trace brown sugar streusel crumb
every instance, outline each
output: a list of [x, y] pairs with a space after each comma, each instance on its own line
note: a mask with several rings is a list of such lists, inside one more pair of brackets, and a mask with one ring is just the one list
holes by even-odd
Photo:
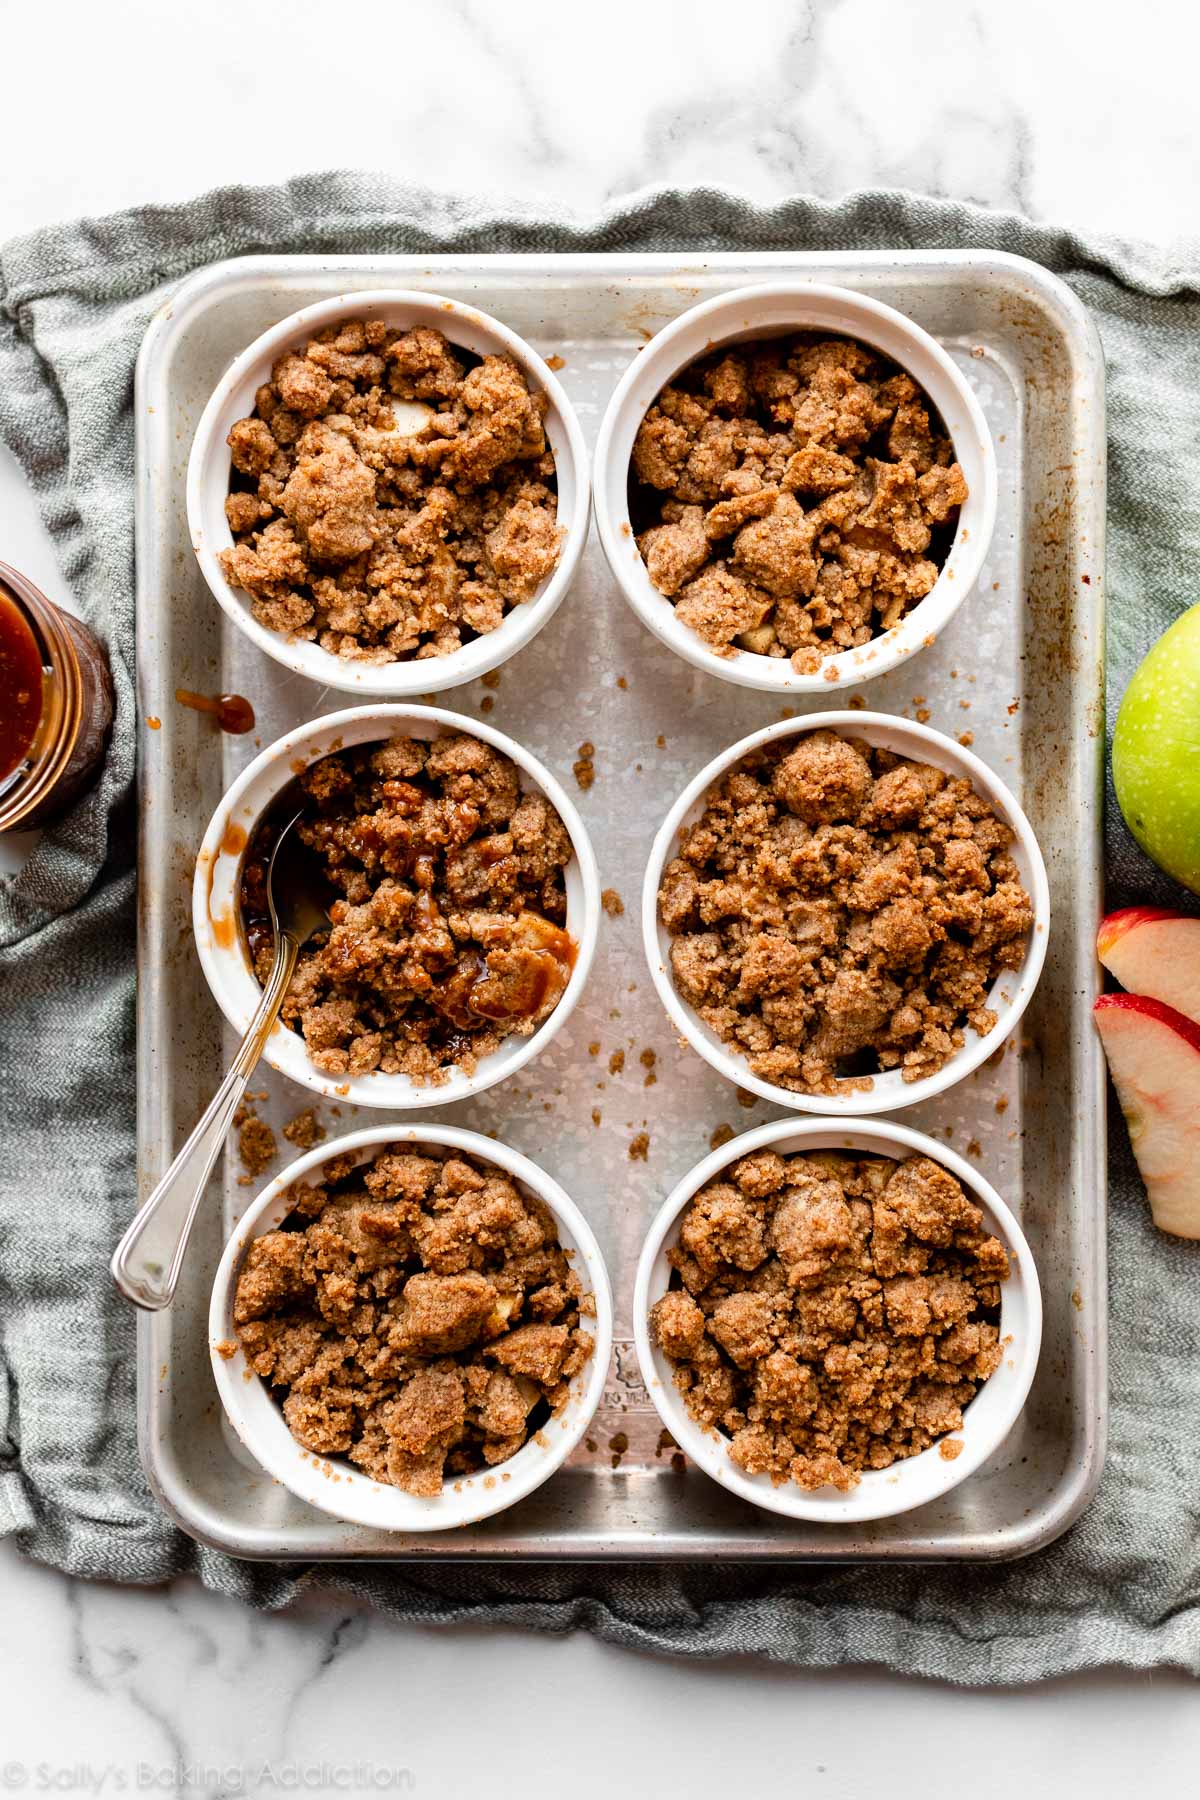
[[324, 1140], [327, 1134], [312, 1108], [307, 1108], [283, 1126], [283, 1135], [290, 1142], [302, 1149], [311, 1149]]
[[896, 365], [857, 342], [802, 334], [712, 353], [693, 364], [660, 393], [639, 428], [632, 456], [630, 508], [651, 582], [675, 605], [676, 616], [721, 655], [743, 650], [791, 661], [798, 672], [814, 672], [824, 659], [890, 630], [933, 588], [951, 543], [968, 489], [940, 419], [921, 389]]
[[682, 834], [679, 854], [665, 869], [658, 896], [660, 915], [671, 937], [671, 969], [680, 994], [761, 1079], [796, 1092], [831, 1093], [841, 1079], [867, 1083], [879, 1072], [898, 1068], [909, 1083], [939, 1069], [963, 1043], [967, 1028], [985, 1035], [997, 1023], [987, 997], [1000, 971], [1021, 968], [1034, 917], [1010, 850], [1014, 835], [965, 780], [824, 730], [755, 750], [710, 789], [702, 818]]
[[379, 320], [359, 319], [328, 328], [276, 361], [269, 381], [257, 390], [253, 415], [234, 424], [228, 436], [233, 470], [225, 511], [235, 544], [219, 557], [226, 578], [249, 595], [253, 614], [267, 628], [318, 644], [337, 656], [372, 664], [445, 655], [498, 628], [508, 610], [530, 599], [557, 563], [563, 534], [558, 525], [555, 465], [543, 428], [547, 397], [530, 392], [521, 369], [509, 356], [476, 357], [427, 327], [400, 333]]
[[650, 1140], [648, 1133], [642, 1131], [635, 1135], [629, 1145], [628, 1153], [630, 1160], [640, 1160], [644, 1162], [648, 1160], [648, 1155]]
[[602, 891], [601, 900], [605, 913], [612, 917], [618, 917], [624, 914], [624, 905], [618, 892], [611, 888], [607, 888]]
[[594, 757], [596, 748], [590, 741], [586, 741], [579, 746], [576, 760], [573, 764], [573, 773], [580, 790], [587, 791], [594, 785], [595, 776]]
[[424, 1497], [440, 1493], [443, 1482], [509, 1459], [567, 1401], [570, 1382], [591, 1356], [592, 1338], [580, 1325], [590, 1300], [569, 1265], [548, 1209], [495, 1167], [458, 1156], [437, 1157], [390, 1145], [362, 1164], [343, 1156], [323, 1167], [319, 1183], [292, 1187], [293, 1209], [282, 1226], [251, 1243], [236, 1288], [233, 1321], [250, 1368], [280, 1392], [284, 1418], [295, 1439], [319, 1456], [345, 1456], [372, 1479]]
[[809, 1488], [853, 1489], [863, 1471], [885, 1469], [962, 1427], [964, 1409], [1000, 1363], [999, 1284], [1009, 1274], [1008, 1256], [956, 1179], [930, 1159], [857, 1158], [823, 1150], [804, 1156], [761, 1151], [743, 1158], [701, 1190], [683, 1216], [675, 1246], [668, 1253], [675, 1283], [650, 1311], [651, 1328], [693, 1419], [728, 1436], [730, 1458], [747, 1472]]
[[245, 1108], [239, 1108], [234, 1121], [238, 1129], [238, 1152], [241, 1163], [251, 1177], [256, 1177], [264, 1172], [277, 1155], [277, 1143], [274, 1132], [270, 1125]]
[[[305, 816], [295, 830], [324, 870], [333, 894], [330, 929], [304, 947], [281, 1011], [283, 1022], [302, 1033], [312, 1062], [327, 1074], [403, 1073], [419, 1082], [441, 1082], [454, 1065], [469, 1073], [512, 1032], [528, 1036], [555, 1009], [570, 979], [576, 948], [566, 929], [565, 869], [572, 855], [569, 834], [542, 795], [522, 792], [513, 762], [473, 736], [455, 734], [428, 741], [402, 737], [330, 755], [306, 769], [298, 781]], [[242, 907], [257, 974], [264, 980], [271, 958], [270, 932], [264, 929], [266, 867], [277, 822], [267, 821], [251, 846], [243, 876]]]

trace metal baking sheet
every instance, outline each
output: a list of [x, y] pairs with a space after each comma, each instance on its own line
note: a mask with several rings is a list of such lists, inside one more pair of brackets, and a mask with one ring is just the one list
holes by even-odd
[[[139, 1320], [140, 1443], [147, 1475], [162, 1504], [192, 1536], [246, 1558], [997, 1559], [1026, 1554], [1062, 1533], [1090, 1498], [1102, 1467], [1106, 1410], [1104, 1081], [1089, 1009], [1098, 987], [1092, 932], [1100, 910], [1105, 456], [1103, 364], [1096, 332], [1069, 289], [1022, 259], [952, 253], [778, 254], [692, 257], [248, 258], [209, 267], [186, 282], [150, 327], [138, 368], [137, 541], [142, 794], [139, 962], [139, 1179], [145, 1196], [215, 1087], [231, 1044], [198, 969], [187, 913], [194, 857], [212, 808], [245, 761], [284, 730], [348, 702], [263, 658], [224, 621], [194, 565], [184, 514], [185, 461], [202, 405], [227, 362], [264, 328], [304, 304], [350, 289], [425, 288], [487, 309], [562, 363], [561, 376], [591, 440], [620, 371], [658, 327], [701, 298], [762, 278], [846, 283], [903, 309], [939, 338], [972, 382], [996, 438], [1001, 488], [996, 538], [980, 583], [938, 642], [895, 673], [845, 693], [960, 735], [1016, 789], [1039, 835], [1050, 874], [1054, 919], [1045, 976], [1017, 1037], [959, 1089], [902, 1115], [974, 1159], [1020, 1215], [1041, 1270], [1047, 1320], [1040, 1369], [1022, 1422], [985, 1468], [938, 1504], [872, 1526], [800, 1525], [749, 1507], [673, 1455], [638, 1379], [629, 1314], [637, 1250], [651, 1214], [723, 1124], [741, 1130], [780, 1113], [735, 1091], [675, 1039], [652, 990], [638, 941], [637, 898], [651, 836], [674, 794], [719, 748], [782, 715], [780, 699], [728, 686], [687, 666], [644, 632], [611, 582], [594, 536], [569, 599], [535, 642], [504, 668], [495, 690], [476, 683], [435, 697], [470, 720], [485, 717], [526, 744], [567, 782], [581, 741], [595, 744], [595, 786], [577, 797], [623, 915], [605, 918], [591, 984], [569, 1024], [541, 1059], [479, 1099], [432, 1110], [438, 1118], [495, 1133], [546, 1165], [589, 1215], [607, 1257], [616, 1297], [616, 1349], [602, 1409], [572, 1462], [523, 1504], [464, 1532], [405, 1538], [346, 1526], [296, 1501], [235, 1448], [223, 1426], [205, 1347], [208, 1292], [222, 1242], [254, 1188], [238, 1185], [236, 1164], [216, 1179], [171, 1313]], [[176, 687], [247, 694], [259, 720], [251, 737], [227, 738], [173, 700]], [[313, 1097], [263, 1068], [260, 1112], [279, 1126]], [[330, 1133], [387, 1115], [318, 1107]], [[647, 1159], [630, 1158], [631, 1141], [648, 1132]]]

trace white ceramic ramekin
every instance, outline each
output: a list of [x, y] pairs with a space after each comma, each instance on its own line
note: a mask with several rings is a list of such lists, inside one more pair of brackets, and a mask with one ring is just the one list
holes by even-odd
[[[634, 1295], [634, 1336], [643, 1379], [661, 1419], [686, 1455], [727, 1489], [767, 1510], [800, 1519], [847, 1523], [886, 1518], [939, 1499], [980, 1468], [1005, 1439], [1026, 1403], [1038, 1361], [1042, 1327], [1041, 1291], [1030, 1248], [1013, 1213], [979, 1172], [943, 1145], [899, 1123], [864, 1121], [842, 1126], [837, 1120], [775, 1121], [728, 1142], [697, 1164], [672, 1192], [652, 1224], [640, 1256]], [[942, 1456], [937, 1444], [884, 1470], [867, 1472], [848, 1494], [830, 1487], [808, 1492], [790, 1482], [775, 1486], [767, 1475], [749, 1476], [728, 1455], [728, 1439], [716, 1430], [706, 1430], [691, 1417], [672, 1378], [672, 1366], [650, 1335], [649, 1309], [667, 1290], [672, 1272], [665, 1253], [675, 1242], [680, 1217], [698, 1190], [745, 1154], [768, 1147], [785, 1155], [831, 1149], [901, 1158], [915, 1154], [927, 1156], [952, 1173], [983, 1212], [986, 1231], [998, 1237], [1009, 1253], [1011, 1272], [1000, 1288], [1003, 1360], [966, 1409], [961, 1430], [950, 1435], [963, 1446], [953, 1461]]]
[[312, 1064], [302, 1037], [278, 1022], [263, 1054], [270, 1065], [303, 1086], [348, 1103], [395, 1109], [424, 1109], [467, 1098], [510, 1076], [542, 1051], [571, 1015], [586, 982], [596, 947], [600, 909], [600, 888], [595, 858], [582, 819], [558, 780], [521, 745], [497, 730], [439, 708], [381, 705], [344, 710], [299, 727], [264, 750], [225, 794], [210, 823], [198, 857], [193, 886], [193, 927], [201, 964], [213, 994], [229, 1023], [242, 1034], [261, 998], [261, 987], [251, 968], [239, 922], [240, 881], [246, 850], [266, 809], [303, 768], [333, 751], [405, 734], [428, 740], [460, 731], [487, 743], [516, 763], [523, 791], [540, 793], [559, 814], [575, 852], [566, 869], [567, 928], [578, 947], [575, 965], [563, 996], [549, 1017], [528, 1037], [513, 1033], [468, 1076], [456, 1067], [441, 1085], [419, 1085], [403, 1074], [326, 1075]]
[[[205, 581], [228, 616], [259, 648], [286, 667], [318, 683], [351, 693], [402, 698], [459, 686], [501, 665], [531, 640], [556, 611], [574, 577], [587, 536], [590, 489], [586, 445], [576, 414], [560, 382], [533, 348], [499, 321], [464, 303], [419, 292], [365, 290], [317, 303], [291, 314], [254, 341], [229, 367], [205, 407], [194, 440], [187, 473], [187, 507], [190, 535]], [[332, 323], [359, 316], [383, 319], [391, 328], [434, 327], [452, 342], [478, 355], [507, 354], [519, 364], [531, 386], [549, 396], [545, 430], [557, 464], [558, 522], [565, 533], [558, 564], [534, 597], [508, 611], [500, 627], [449, 655], [372, 665], [341, 658], [310, 642], [268, 629], [253, 617], [249, 595], [229, 584], [217, 558], [234, 541], [224, 512], [231, 466], [226, 438], [233, 423], [253, 413], [256, 389], [267, 380], [277, 358]]]
[[[755, 732], [721, 753], [696, 776], [671, 807], [651, 846], [642, 895], [643, 940], [651, 976], [670, 1018], [692, 1047], [726, 1079], [782, 1107], [824, 1115], [863, 1116], [910, 1106], [945, 1091], [976, 1069], [1013, 1030], [1033, 995], [1045, 960], [1050, 920], [1049, 888], [1043, 859], [1029, 821], [1008, 788], [977, 756], [936, 730], [889, 715], [850, 710], [807, 714]], [[966, 778], [1015, 834], [1011, 854], [1033, 905], [1034, 922], [1024, 964], [1018, 972], [1002, 971], [989, 993], [987, 1004], [997, 1015], [997, 1023], [985, 1037], [967, 1029], [964, 1044], [937, 1072], [907, 1083], [898, 1069], [876, 1075], [868, 1092], [850, 1088], [832, 1095], [795, 1093], [754, 1076], [742, 1054], [727, 1046], [680, 995], [674, 983], [669, 960], [671, 937], [659, 919], [657, 897], [664, 867], [677, 854], [681, 831], [701, 817], [709, 789], [749, 752], [779, 739], [805, 736], [825, 728], [937, 767], [954, 777]]]
[[[741, 289], [701, 303], [665, 326], [633, 360], [615, 390], [600, 429], [594, 462], [594, 509], [600, 539], [612, 574], [638, 617], [667, 646], [695, 666], [726, 681], [768, 692], [829, 693], [831, 682], [860, 682], [887, 672], [935, 639], [970, 591], [986, 557], [995, 522], [997, 486], [995, 454], [987, 422], [969, 386], [949, 356], [927, 332], [893, 308], [853, 290], [796, 281]], [[969, 488], [955, 537], [935, 587], [896, 627], [860, 647], [831, 656], [813, 674], [796, 672], [789, 661], [740, 650], [722, 657], [677, 618], [673, 603], [653, 586], [637, 545], [628, 512], [629, 467], [635, 437], [646, 412], [666, 385], [692, 362], [718, 348], [804, 330], [855, 338], [887, 355], [919, 384], [940, 414]]]
[[[602, 1397], [611, 1352], [613, 1313], [610, 1285], [599, 1246], [585, 1218], [558, 1183], [523, 1155], [471, 1131], [420, 1123], [407, 1126], [379, 1126], [346, 1135], [299, 1158], [277, 1176], [249, 1206], [225, 1248], [214, 1280], [209, 1317], [210, 1358], [220, 1398], [240, 1441], [261, 1466], [300, 1499], [352, 1523], [400, 1532], [440, 1531], [478, 1522], [525, 1498], [559, 1468], [579, 1442]], [[216, 1345], [236, 1341], [233, 1307], [238, 1275], [249, 1243], [277, 1227], [291, 1210], [287, 1192], [295, 1181], [309, 1177], [333, 1157], [355, 1152], [361, 1162], [387, 1143], [409, 1149], [452, 1150], [496, 1166], [546, 1204], [558, 1227], [559, 1239], [583, 1285], [595, 1298], [595, 1318], [581, 1318], [581, 1327], [594, 1337], [593, 1355], [572, 1382], [567, 1404], [507, 1462], [471, 1476], [451, 1479], [437, 1498], [422, 1498], [374, 1481], [344, 1458], [326, 1458], [307, 1450], [291, 1435], [268, 1383], [253, 1375], [240, 1348], [227, 1360]]]

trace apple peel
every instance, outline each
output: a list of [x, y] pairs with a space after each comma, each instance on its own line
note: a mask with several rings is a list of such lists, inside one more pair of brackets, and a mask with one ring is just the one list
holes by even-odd
[[1094, 1016], [1157, 1228], [1184, 1239], [1200, 1239], [1200, 1024], [1157, 998], [1140, 994], [1104, 994], [1095, 1003]]

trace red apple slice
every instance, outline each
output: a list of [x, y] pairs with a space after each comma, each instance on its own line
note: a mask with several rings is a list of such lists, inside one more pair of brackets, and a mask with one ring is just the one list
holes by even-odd
[[1200, 1023], [1200, 918], [1164, 909], [1132, 907], [1113, 912], [1102, 921], [1097, 935], [1097, 953], [1104, 966], [1129, 993], [1156, 998]]
[[1105, 994], [1095, 1002], [1094, 1014], [1157, 1228], [1183, 1238], [1200, 1239], [1200, 1025], [1160, 1000], [1142, 994]]

